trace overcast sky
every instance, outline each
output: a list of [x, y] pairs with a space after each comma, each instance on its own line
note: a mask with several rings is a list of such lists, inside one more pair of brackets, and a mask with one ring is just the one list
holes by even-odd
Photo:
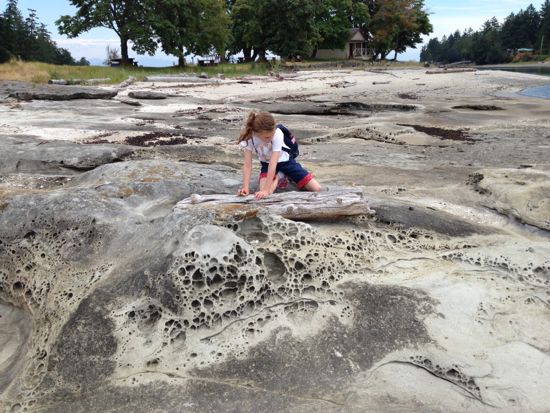
[[[537, 9], [541, 7], [543, 0], [528, 1], [517, 0], [425, 0], [425, 4], [435, 31], [424, 40], [434, 37], [442, 37], [458, 30], [463, 31], [469, 28], [478, 30], [484, 22], [493, 17], [497, 18], [500, 22], [511, 13], [515, 13], [531, 4]], [[54, 23], [61, 15], [74, 13], [75, 9], [71, 6], [68, 0], [18, 0], [19, 8], [26, 17], [28, 8], [36, 9], [39, 21], [47, 25], [54, 39], [60, 47], [67, 48], [77, 60], [81, 57], [85, 57], [95, 63], [104, 60], [106, 56], [105, 50], [107, 45], [120, 49], [118, 38], [113, 31], [106, 29], [94, 29], [74, 39], [69, 39], [58, 34], [57, 29]], [[140, 64], [152, 66], [166, 66], [175, 63], [176, 58], [157, 53], [154, 58], [146, 57], [138, 57]], [[399, 55], [399, 60], [418, 60], [421, 47], [419, 44], [416, 49], [410, 49], [405, 53]], [[0, 11], [5, 10], [6, 0], [0, 0]], [[131, 51], [129, 56], [136, 57], [135, 53]]]

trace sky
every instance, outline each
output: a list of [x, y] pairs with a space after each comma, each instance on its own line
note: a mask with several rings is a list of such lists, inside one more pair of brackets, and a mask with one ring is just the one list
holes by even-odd
[[[425, 43], [431, 37], [440, 37], [453, 33], [457, 30], [463, 31], [469, 28], [479, 30], [483, 23], [495, 16], [501, 23], [511, 12], [516, 13], [532, 4], [538, 11], [544, 0], [425, 0], [425, 7], [429, 14], [434, 30], [432, 34], [424, 38]], [[19, 0], [17, 4], [25, 17], [28, 13], [27, 9], [35, 9], [40, 22], [46, 24], [58, 46], [68, 49], [76, 60], [84, 57], [94, 64], [100, 64], [106, 57], [106, 46], [120, 49], [119, 39], [112, 30], [101, 28], [93, 29], [72, 40], [58, 34], [55, 22], [61, 15], [74, 14], [76, 9], [70, 4], [69, 0]], [[135, 57], [142, 66], [169, 66], [176, 63], [176, 58], [159, 53], [154, 56], [137, 56], [135, 52], [130, 51], [130, 57]], [[410, 49], [398, 56], [398, 60], [418, 60], [422, 44], [415, 49]], [[6, 0], [0, 0], [0, 12], [4, 11], [6, 6]]]

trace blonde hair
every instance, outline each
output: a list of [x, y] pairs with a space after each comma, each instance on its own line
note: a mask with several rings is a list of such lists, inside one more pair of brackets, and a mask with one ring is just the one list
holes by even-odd
[[251, 112], [248, 116], [244, 126], [241, 130], [240, 135], [238, 139], [238, 143], [251, 139], [254, 132], [274, 131], [276, 127], [276, 123], [274, 117], [270, 113], [266, 112], [258, 112], [260, 113]]

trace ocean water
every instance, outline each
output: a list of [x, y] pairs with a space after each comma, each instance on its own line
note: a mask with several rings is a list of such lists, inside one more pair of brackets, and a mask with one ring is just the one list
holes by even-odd
[[520, 94], [524, 96], [541, 98], [546, 99], [550, 99], [550, 84], [542, 86], [525, 89], [520, 92]]
[[533, 74], [545, 76], [549, 76], [549, 84], [547, 85], [525, 89], [519, 93], [524, 96], [541, 98], [546, 99], [550, 99], [550, 67], [544, 67], [538, 66], [536, 67], [491, 67], [490, 70], [500, 70], [516, 72]]

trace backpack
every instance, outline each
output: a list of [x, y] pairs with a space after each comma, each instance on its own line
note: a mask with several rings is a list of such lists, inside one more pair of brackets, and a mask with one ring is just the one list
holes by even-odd
[[282, 149], [289, 154], [292, 159], [299, 157], [299, 149], [297, 141], [295, 137], [285, 126], [281, 124], [277, 124], [276, 127], [282, 131], [284, 135], [284, 144], [288, 147], [283, 147]]

